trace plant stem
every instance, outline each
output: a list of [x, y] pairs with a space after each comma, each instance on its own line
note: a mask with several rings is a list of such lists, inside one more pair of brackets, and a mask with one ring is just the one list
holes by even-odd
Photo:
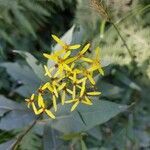
[[132, 60], [134, 60], [134, 56], [132, 54], [130, 49], [127, 44], [125, 40], [121, 34], [117, 26], [111, 21], [110, 22], [113, 26], [117, 32], [122, 41], [128, 52]]
[[29, 133], [29, 131], [33, 128], [36, 123], [39, 118], [40, 120], [41, 114], [39, 117], [35, 119], [32, 123], [24, 132], [25, 133], [23, 133], [19, 136], [18, 137], [15, 143], [14, 142], [10, 149], [13, 150], [17, 150], [18, 146], [25, 136], [25, 135]]

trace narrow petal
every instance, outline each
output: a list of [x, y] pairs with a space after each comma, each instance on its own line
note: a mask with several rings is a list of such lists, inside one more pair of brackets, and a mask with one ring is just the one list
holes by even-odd
[[32, 94], [31, 96], [31, 100], [35, 100], [34, 99], [35, 94]]
[[52, 35], [52, 38], [59, 44], [63, 47], [67, 45], [60, 39], [55, 35]]
[[54, 88], [53, 86], [53, 91], [56, 97], [58, 97], [58, 93], [55, 86]]
[[50, 83], [48, 82], [44, 84], [41, 88], [43, 90], [47, 89], [49, 87]]
[[72, 98], [75, 99], [76, 91], [76, 86], [73, 86], [73, 91]]
[[96, 92], [87, 92], [87, 95], [94, 96], [102, 94], [100, 93], [102, 92], [98, 92], [94, 91]]
[[74, 72], [73, 77], [73, 81], [75, 84], [76, 80], [76, 72]]
[[38, 113], [37, 109], [34, 103], [32, 103], [32, 107], [35, 114], [39, 114]]
[[65, 103], [66, 92], [64, 90], [62, 94], [61, 101], [62, 105], [66, 104]]
[[73, 94], [73, 93], [74, 92], [69, 89], [67, 89], [67, 91], [68, 93]]
[[47, 87], [50, 92], [53, 92], [54, 91], [52, 87], [51, 87], [49, 83], [48, 87]]
[[69, 49], [78, 49], [81, 45], [80, 44], [76, 44], [76, 45], [69, 46]]
[[102, 68], [99, 68], [98, 70], [100, 74], [104, 76], [104, 72]]
[[92, 60], [88, 58], [84, 57], [83, 57], [80, 59], [86, 62], [92, 62]]
[[66, 85], [66, 83], [62, 83], [58, 88], [57, 90], [59, 91], [63, 89]]
[[42, 96], [39, 92], [38, 99], [38, 106], [41, 107], [45, 107], [44, 101]]
[[93, 65], [92, 67], [87, 70], [90, 72], [91, 72], [98, 69], [100, 67], [96, 65], [97, 66]]
[[66, 54], [65, 52], [65, 56], [64, 54], [63, 59], [67, 59], [71, 53], [69, 50]]
[[86, 81], [84, 80], [82, 84], [81, 90], [80, 93], [80, 97], [82, 97], [85, 91], [85, 85]]
[[70, 69], [71, 67], [71, 70], [74, 68], [75, 64], [76, 63], [72, 63]]
[[37, 115], [41, 114], [43, 112], [43, 108], [42, 108], [37, 111]]
[[91, 75], [89, 75], [87, 76], [90, 82], [94, 85], [95, 85], [95, 82]]
[[87, 43], [81, 51], [80, 54], [82, 55], [89, 49], [90, 45], [89, 42], [88, 45]]
[[83, 78], [77, 81], [78, 84], [83, 82], [88, 78], [86, 77]]
[[73, 106], [72, 105], [71, 111], [74, 111], [77, 106], [78, 106], [79, 102], [78, 100]]
[[78, 99], [71, 99], [73, 100], [68, 100], [64, 102], [68, 104], [70, 103], [78, 101]]
[[71, 71], [71, 69], [68, 65], [64, 64], [64, 66], [65, 70], [70, 71]]
[[93, 103], [88, 99], [89, 98], [85, 96], [85, 100], [82, 101], [82, 103], [88, 105], [92, 105]]
[[68, 59], [64, 62], [67, 64], [71, 63], [78, 59], [78, 57], [73, 57]]
[[45, 111], [48, 116], [53, 119], [55, 119], [55, 117], [53, 113], [49, 110], [46, 109]]
[[57, 111], [57, 107], [56, 98], [54, 94], [52, 100], [53, 101], [53, 105], [55, 112]]

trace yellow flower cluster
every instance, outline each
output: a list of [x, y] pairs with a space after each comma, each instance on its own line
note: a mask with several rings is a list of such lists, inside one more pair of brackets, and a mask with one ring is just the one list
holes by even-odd
[[104, 75], [100, 62], [100, 57], [99, 48], [96, 48], [93, 57], [91, 58], [86, 57], [86, 53], [89, 49], [90, 48], [90, 44], [86, 44], [79, 52], [76, 52], [75, 56], [71, 56], [73, 55], [72, 51], [80, 48], [80, 44], [73, 45], [69, 45], [65, 43], [55, 35], [52, 35], [52, 38], [63, 48], [51, 54], [43, 54], [45, 58], [52, 60], [55, 64], [49, 68], [46, 66], [44, 66], [45, 72], [45, 76], [49, 77], [49, 81], [43, 84], [38, 90], [36, 95], [34, 94], [28, 99], [26, 99], [27, 105], [29, 107], [31, 106], [36, 115], [43, 113], [45, 113], [51, 118], [55, 119], [55, 115], [49, 110], [52, 106], [56, 112], [57, 110], [57, 105], [59, 102], [63, 105], [65, 104], [72, 103], [71, 111], [75, 110], [75, 109], [79, 104], [80, 103], [88, 105], [92, 105], [92, 102], [91, 97], [93, 96], [97, 96], [101, 94], [101, 92], [97, 91], [95, 91], [95, 82], [93, 77], [93, 73], [98, 70], [101, 75]]

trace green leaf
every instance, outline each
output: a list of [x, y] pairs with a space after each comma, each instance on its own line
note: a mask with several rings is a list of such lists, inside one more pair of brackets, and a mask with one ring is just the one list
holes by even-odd
[[135, 82], [131, 81], [132, 80], [128, 78], [127, 75], [124, 74], [118, 71], [115, 73], [116, 78], [126, 85], [127, 86], [128, 86], [133, 89], [140, 91], [141, 91], [141, 89]]
[[35, 120], [35, 115], [26, 107], [21, 104], [17, 103], [12, 100], [8, 99], [3, 96], [0, 96], [0, 104], [1, 102], [0, 109], [0, 117], [1, 115], [0, 122], [0, 129], [8, 131], [13, 130], [11, 129], [21, 128], [31, 123], [31, 120], [32, 122], [34, 118]]
[[61, 146], [63, 142], [59, 137], [60, 137], [60, 132], [59, 132], [56, 130], [52, 128], [47, 123], [44, 127], [43, 141], [44, 149], [45, 150], [50, 150], [51, 149], [56, 150], [61, 147]]
[[1, 117], [0, 125], [0, 129], [8, 131], [19, 128], [22, 128], [30, 124], [36, 117], [33, 113], [33, 112], [30, 111], [26, 109], [27, 110], [21, 110], [17, 109], [19, 110], [13, 110], [9, 112], [3, 117]]
[[84, 150], [88, 150], [84, 141], [82, 139], [81, 141], [81, 149]]
[[10, 150], [11, 145], [17, 140], [14, 139], [9, 141], [8, 141], [4, 143], [0, 144], [0, 150]]
[[120, 113], [126, 110], [127, 108], [127, 106], [126, 105], [122, 105], [107, 101], [103, 100], [95, 100], [92, 106], [87, 106], [80, 104], [77, 109], [81, 113], [83, 118], [86, 123], [86, 126], [83, 122], [76, 111], [72, 112], [70, 112], [70, 105], [64, 107], [60, 105], [58, 105], [58, 111], [56, 114], [57, 116], [55, 120], [44, 120], [45, 123], [45, 121], [49, 122], [52, 127], [62, 132], [67, 133], [73, 133], [86, 131], [98, 125], [102, 124], [106, 122]]
[[23, 150], [34, 150], [41, 149], [42, 145], [41, 140], [33, 131], [31, 131], [27, 134], [26, 135], [23, 139], [19, 145], [20, 145], [20, 149]]
[[0, 96], [0, 116], [3, 116], [6, 112], [17, 109], [19, 110], [20, 108], [20, 110], [23, 109], [25, 108], [21, 105], [22, 104], [16, 103], [16, 102], [6, 98], [7, 97], [5, 97], [1, 95]]
[[17, 50], [15, 50], [13, 51], [19, 54], [25, 58], [27, 63], [28, 63], [28, 64], [32, 69], [37, 76], [40, 80], [43, 80], [44, 76], [44, 70], [41, 64], [38, 64], [38, 60], [32, 55], [30, 53]]
[[[15, 63], [1, 63], [0, 66], [5, 67], [8, 74], [15, 80], [19, 83], [23, 84], [24, 88], [24, 93], [29, 94], [27, 95], [22, 95], [24, 96], [28, 96], [34, 92], [35, 92], [36, 89], [40, 86], [40, 82], [36, 75], [35, 74], [28, 66], [22, 65], [23, 66], [19, 65], [16, 61]], [[19, 94], [21, 94], [20, 92]]]

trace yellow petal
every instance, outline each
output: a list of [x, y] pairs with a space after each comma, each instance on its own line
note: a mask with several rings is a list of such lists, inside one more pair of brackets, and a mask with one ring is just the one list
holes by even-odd
[[57, 70], [55, 74], [54, 73], [54, 78], [58, 77], [59, 73], [60, 75], [60, 70]]
[[66, 100], [65, 103], [69, 104], [70, 103], [78, 101], [78, 99], [72, 99], [70, 100]]
[[42, 112], [43, 114], [43, 108], [42, 108], [37, 111], [37, 115], [41, 114]]
[[71, 67], [71, 70], [74, 68], [75, 64], [76, 63], [72, 63], [70, 69]]
[[53, 54], [49, 54], [43, 53], [43, 56], [47, 58], [48, 59], [50, 59], [57, 62], [58, 60], [58, 56]]
[[53, 119], [55, 119], [55, 117], [53, 113], [49, 110], [46, 109], [45, 111], [48, 116]]
[[53, 92], [54, 91], [52, 87], [51, 87], [49, 83], [48, 87], [47, 87], [50, 92]]
[[82, 103], [88, 105], [92, 105], [93, 103], [88, 99], [89, 98], [85, 96], [85, 100], [82, 101]]
[[98, 70], [100, 74], [104, 76], [104, 71], [101, 69], [103, 68], [99, 68]]
[[57, 90], [59, 91], [63, 89], [66, 85], [66, 83], [61, 83], [63, 84], [59, 86]]
[[86, 77], [83, 78], [77, 81], [78, 84], [83, 82], [88, 78]]
[[32, 107], [35, 114], [39, 114], [38, 113], [37, 109], [34, 103], [32, 103]]
[[87, 95], [96, 96], [96, 95], [100, 95], [102, 93], [100, 92], [87, 92]]
[[75, 99], [76, 92], [76, 88], [77, 87], [73, 86], [73, 91], [72, 98]]
[[62, 94], [61, 101], [62, 105], [64, 105], [65, 101], [66, 93], [64, 90]]
[[53, 94], [53, 98], [52, 98], [54, 110], [57, 111], [57, 107], [56, 98]]
[[95, 82], [91, 75], [89, 75], [87, 76], [90, 82], [94, 85], [95, 85]]
[[41, 88], [43, 90], [47, 89], [49, 87], [50, 83], [48, 82], [44, 84]]
[[35, 100], [34, 99], [35, 94], [32, 94], [31, 96], [31, 100]]
[[77, 49], [81, 46], [78, 44], [70, 46], [69, 45], [69, 49]]
[[68, 65], [64, 64], [64, 66], [65, 70], [70, 71], [71, 71], [71, 69]]
[[68, 59], [64, 62], [67, 64], [71, 63], [78, 59], [78, 57], [73, 57]]
[[91, 72], [98, 69], [100, 67], [96, 65], [93, 65], [92, 67], [87, 70], [90, 72]]
[[54, 88], [53, 86], [53, 91], [56, 97], [58, 97], [58, 93], [55, 86]]
[[86, 44], [82, 50], [81, 49], [80, 55], [82, 55], [89, 49], [90, 45], [89, 43], [87, 44]]
[[42, 96], [39, 92], [38, 99], [38, 106], [41, 107], [45, 107], [44, 101]]
[[80, 93], [80, 97], [82, 97], [85, 91], [85, 85], [86, 81], [83, 81]]
[[60, 39], [55, 35], [52, 35], [52, 38], [59, 44], [63, 47], [67, 45]]
[[75, 84], [76, 80], [76, 72], [74, 72], [73, 77], [73, 81]]
[[71, 53], [69, 50], [66, 54], [65, 52], [65, 56], [64, 54], [63, 58], [64, 59], [68, 58]]
[[83, 57], [80, 59], [86, 62], [92, 62], [92, 60], [88, 58], [84, 57]]
[[69, 89], [67, 89], [67, 91], [68, 93], [73, 94], [73, 93], [74, 92]]
[[78, 100], [73, 106], [72, 105], [71, 111], [74, 111], [77, 106], [78, 106], [79, 102]]

